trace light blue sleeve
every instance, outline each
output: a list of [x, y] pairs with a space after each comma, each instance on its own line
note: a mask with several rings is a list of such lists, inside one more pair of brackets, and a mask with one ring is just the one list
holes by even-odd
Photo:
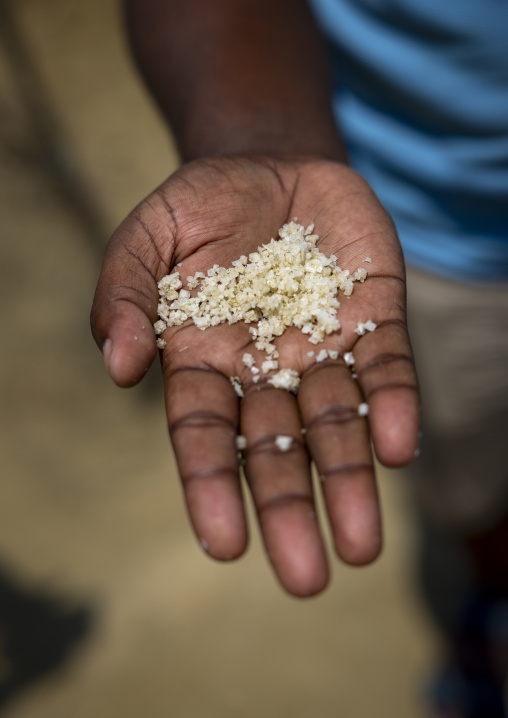
[[331, 55], [338, 79], [334, 97], [336, 116], [348, 148], [353, 166], [367, 178], [397, 224], [407, 262], [438, 273], [459, 278], [508, 278], [508, 2], [497, 0], [312, 0], [316, 15], [331, 44]]

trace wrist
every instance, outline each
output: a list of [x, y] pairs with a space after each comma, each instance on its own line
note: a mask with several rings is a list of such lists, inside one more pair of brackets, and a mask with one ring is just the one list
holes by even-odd
[[216, 123], [208, 121], [205, 126], [198, 120], [188, 123], [185, 129], [177, 133], [179, 150], [183, 160], [188, 161], [203, 157], [231, 155], [255, 155], [299, 157], [306, 156], [318, 157], [343, 163], [347, 162], [346, 151], [334, 124], [325, 125], [321, 120], [309, 123], [309, 127], [303, 127], [292, 121], [275, 121], [270, 117], [259, 117], [259, 115], [251, 115], [244, 119], [230, 117], [226, 120], [221, 120]]
[[344, 160], [345, 155], [334, 120], [331, 104], [331, 91], [322, 41], [305, 0], [213, 0], [185, 0], [126, 0], [128, 26], [133, 50], [140, 69], [171, 127], [182, 158], [186, 160], [229, 154], [302, 154]]

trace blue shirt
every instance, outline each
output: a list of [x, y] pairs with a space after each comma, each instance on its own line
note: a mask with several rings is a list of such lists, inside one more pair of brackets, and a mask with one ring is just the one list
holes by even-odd
[[333, 104], [349, 153], [352, 166], [364, 175], [394, 219], [408, 263], [455, 278], [499, 279], [508, 277], [508, 0], [310, 0], [321, 26], [331, 43], [333, 64], [338, 72]]

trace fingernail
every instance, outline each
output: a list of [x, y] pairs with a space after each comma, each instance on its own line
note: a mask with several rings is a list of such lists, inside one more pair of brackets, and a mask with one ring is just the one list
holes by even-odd
[[113, 350], [113, 345], [112, 340], [108, 338], [104, 343], [102, 349], [103, 354], [106, 367], [109, 373], [111, 373], [110, 365], [111, 363], [111, 358]]

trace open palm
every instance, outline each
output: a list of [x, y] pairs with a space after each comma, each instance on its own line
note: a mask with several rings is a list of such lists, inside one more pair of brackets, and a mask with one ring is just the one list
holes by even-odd
[[[337, 163], [311, 159], [234, 157], [202, 160], [184, 166], [135, 209], [115, 233], [108, 248], [92, 311], [92, 327], [113, 379], [122, 386], [132, 385], [143, 377], [156, 353], [152, 324], [157, 318], [157, 281], [176, 266], [182, 278], [216, 265], [225, 266], [276, 236], [278, 228], [295, 216], [304, 225], [315, 223], [321, 253], [337, 255], [337, 264], [352, 271], [364, 265], [370, 275], [364, 284], [357, 283], [351, 298], [339, 297], [341, 329], [315, 348], [299, 330], [291, 329], [275, 340], [281, 368], [293, 368], [303, 377], [298, 396], [273, 387], [262, 374], [258, 384], [242, 361], [244, 352], [252, 353], [259, 362], [267, 357], [256, 350], [247, 324], [221, 325], [202, 332], [191, 322], [165, 330], [162, 360], [168, 421], [191, 521], [208, 554], [223, 561], [239, 556], [246, 547], [247, 533], [235, 438], [240, 433], [247, 437], [244, 471], [256, 506], [267, 554], [283, 586], [294, 595], [312, 595], [327, 585], [328, 567], [315, 511], [309, 461], [317, 465], [337, 554], [352, 565], [373, 561], [381, 549], [381, 524], [370, 443], [371, 435], [378, 458], [387, 465], [401, 465], [411, 460], [417, 445], [418, 419], [417, 384], [405, 322], [404, 263], [392, 223], [366, 183], [348, 168]], [[316, 363], [316, 353], [322, 348], [338, 350], [340, 359]], [[370, 318], [379, 328], [360, 337], [353, 329]], [[279, 434], [294, 438], [288, 451], [281, 451], [274, 441]], [[240, 400], [231, 385], [230, 376], [240, 376], [245, 395]], [[348, 351], [355, 352], [355, 378], [341, 357]], [[367, 401], [370, 406], [369, 418], [359, 417], [358, 404]]]

